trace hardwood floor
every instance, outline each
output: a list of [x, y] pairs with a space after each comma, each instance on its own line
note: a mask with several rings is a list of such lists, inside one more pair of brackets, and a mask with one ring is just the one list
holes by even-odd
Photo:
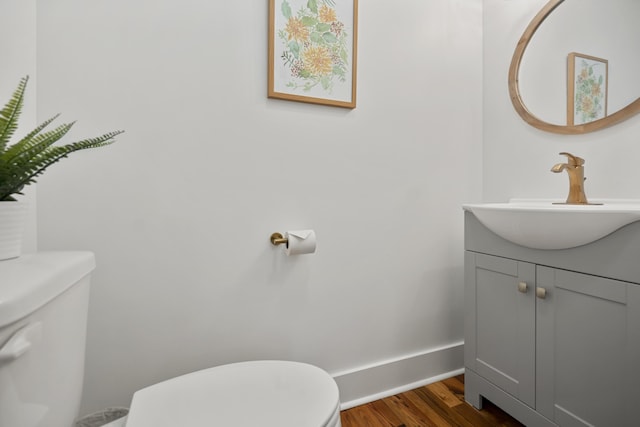
[[499, 426], [512, 427], [519, 427], [523, 425], [486, 400], [482, 411], [478, 411], [464, 401], [464, 375], [460, 375], [445, 380], [353, 408], [341, 412], [342, 427], [446, 427], [454, 426], [477, 427], [495, 427]]

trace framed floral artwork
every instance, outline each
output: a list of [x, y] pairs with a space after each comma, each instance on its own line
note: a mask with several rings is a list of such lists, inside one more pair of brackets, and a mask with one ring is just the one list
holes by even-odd
[[578, 125], [588, 123], [606, 117], [607, 113], [608, 71], [608, 60], [573, 52], [568, 55], [568, 80], [567, 125]]
[[357, 0], [269, 0], [268, 97], [349, 108], [356, 108], [357, 21]]

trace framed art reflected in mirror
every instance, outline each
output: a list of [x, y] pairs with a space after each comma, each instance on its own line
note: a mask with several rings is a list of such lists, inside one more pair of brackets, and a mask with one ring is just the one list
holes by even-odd
[[568, 55], [567, 64], [568, 75], [567, 82], [567, 124], [571, 126], [584, 124], [607, 117], [608, 70], [608, 60], [573, 52]]

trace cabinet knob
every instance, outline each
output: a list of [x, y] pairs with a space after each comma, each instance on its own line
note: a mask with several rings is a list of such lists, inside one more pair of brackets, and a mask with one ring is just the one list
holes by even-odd
[[528, 286], [526, 282], [519, 282], [518, 285], [518, 291], [522, 293], [526, 293], [528, 290]]
[[545, 299], [546, 297], [546, 289], [541, 287], [537, 287], [536, 290], [536, 296], [541, 299]]

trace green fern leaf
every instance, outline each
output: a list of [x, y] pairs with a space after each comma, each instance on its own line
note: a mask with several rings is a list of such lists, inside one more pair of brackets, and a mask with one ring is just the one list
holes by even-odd
[[57, 115], [47, 120], [38, 126], [16, 143], [9, 147], [9, 141], [16, 130], [23, 102], [25, 88], [29, 77], [25, 77], [21, 81], [11, 99], [0, 112], [0, 201], [15, 200], [14, 195], [20, 194], [25, 186], [36, 182], [36, 178], [44, 172], [48, 167], [76, 151], [109, 145], [115, 142], [115, 137], [124, 131], [118, 131], [110, 132], [94, 138], [90, 138], [59, 146], [53, 145], [68, 133], [74, 123], [63, 124], [52, 130], [44, 132], [45, 128], [59, 116]]
[[0, 110], [0, 152], [4, 152], [5, 149], [10, 139], [17, 128], [24, 98], [24, 94], [28, 80], [28, 76], [23, 78], [22, 78], [17, 88], [14, 92], [11, 98], [2, 110]]
[[38, 126], [28, 134], [22, 138], [19, 142], [7, 148], [6, 152], [2, 153], [0, 151], [0, 156], [4, 157], [8, 162], [12, 158], [18, 155], [21, 151], [25, 151], [26, 149], [38, 144], [44, 137], [44, 135], [37, 135], [44, 129], [60, 115], [58, 114], [53, 117], [47, 120]]
[[62, 125], [55, 129], [36, 136], [30, 139], [24, 137], [22, 140], [8, 148], [6, 152], [2, 155], [8, 163], [11, 163], [23, 160], [27, 161], [58, 141], [70, 130], [74, 123]]
[[[61, 146], [50, 146], [28, 161], [21, 160], [15, 163], [15, 171], [9, 166], [9, 179], [10, 187], [22, 189], [25, 186], [36, 182], [35, 178], [42, 174], [47, 168], [73, 152], [85, 149], [96, 148], [112, 144], [116, 140], [113, 138], [124, 131], [115, 131], [95, 138], [91, 138]], [[0, 201], [12, 193], [10, 188], [3, 189], [0, 184]]]

